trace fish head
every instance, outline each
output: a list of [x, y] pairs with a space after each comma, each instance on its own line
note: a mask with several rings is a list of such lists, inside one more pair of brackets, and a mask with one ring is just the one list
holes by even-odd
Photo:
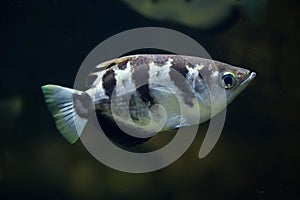
[[255, 78], [256, 74], [255, 72], [251, 72], [250, 70], [234, 66], [220, 62], [210, 60], [212, 61], [207, 61], [206, 66], [202, 67], [199, 71], [198, 77], [195, 80], [194, 84], [194, 88], [197, 94], [196, 95], [200, 101], [200, 102], [210, 106], [211, 108], [213, 105], [216, 109], [216, 112], [218, 112], [225, 108], [228, 104], [232, 102], [237, 95], [246, 88], [249, 83]]
[[218, 84], [220, 88], [225, 89], [226, 94], [227, 104], [228, 104], [233, 101], [234, 98], [242, 91], [246, 88], [251, 81], [255, 78], [256, 74], [256, 73], [244, 68], [236, 67], [230, 65], [226, 65], [224, 69], [219, 73], [218, 74]]

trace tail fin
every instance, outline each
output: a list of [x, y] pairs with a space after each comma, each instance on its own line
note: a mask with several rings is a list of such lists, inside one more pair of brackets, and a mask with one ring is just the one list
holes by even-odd
[[41, 87], [46, 102], [49, 110], [55, 120], [56, 126], [65, 139], [72, 144], [75, 143], [80, 136], [87, 122], [87, 118], [78, 115], [75, 109], [73, 102], [73, 95], [81, 95], [82, 92], [64, 87], [53, 85], [46, 85]]

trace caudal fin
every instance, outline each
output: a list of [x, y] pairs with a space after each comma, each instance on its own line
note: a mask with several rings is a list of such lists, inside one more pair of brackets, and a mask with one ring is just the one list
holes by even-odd
[[49, 110], [55, 120], [56, 126], [65, 139], [72, 144], [75, 143], [80, 136], [87, 122], [87, 118], [78, 115], [74, 107], [73, 102], [73, 95], [81, 95], [82, 92], [72, 89], [55, 85], [46, 85], [41, 87], [46, 102]]

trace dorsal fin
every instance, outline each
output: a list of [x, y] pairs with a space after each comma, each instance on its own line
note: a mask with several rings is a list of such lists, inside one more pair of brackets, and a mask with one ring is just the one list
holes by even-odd
[[137, 56], [125, 56], [127, 57], [123, 57], [119, 58], [104, 62], [96, 66], [92, 72], [88, 75], [86, 82], [87, 87], [92, 87], [98, 84], [106, 70], [111, 68], [113, 67], [121, 70], [126, 68], [126, 66], [127, 62], [135, 58]]

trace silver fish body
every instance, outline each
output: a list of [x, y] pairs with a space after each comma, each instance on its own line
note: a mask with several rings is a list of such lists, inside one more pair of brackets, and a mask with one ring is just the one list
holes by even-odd
[[[57, 127], [66, 139], [72, 143], [78, 139], [84, 127], [90, 113], [96, 112], [101, 127], [109, 127], [104, 132], [107, 136], [121, 145], [132, 146], [145, 142], [156, 133], [191, 125], [202, 123], [208, 120], [214, 115], [225, 108], [248, 84], [255, 76], [254, 72], [217, 61], [196, 57], [176, 55], [148, 55], [144, 54], [122, 57], [99, 64], [87, 78], [87, 84], [89, 89], [83, 92], [52, 85], [47, 85], [42, 87], [49, 109], [56, 121]], [[69, 109], [62, 107], [55, 107], [54, 102], [60, 101], [57, 96], [63, 96], [72, 103], [65, 103]], [[71, 116], [75, 119], [66, 123], [66, 119]], [[212, 102], [216, 108], [212, 114]], [[74, 122], [78, 123], [74, 129]]]

